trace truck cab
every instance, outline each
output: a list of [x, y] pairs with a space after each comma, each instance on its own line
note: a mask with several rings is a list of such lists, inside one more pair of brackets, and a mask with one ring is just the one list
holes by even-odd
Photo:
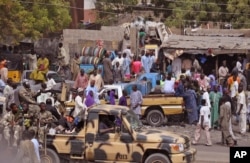
[[[88, 110], [83, 126], [79, 132], [71, 134], [63, 134], [47, 135], [47, 145], [44, 153], [41, 154], [42, 161], [46, 158], [48, 162], [58, 163], [63, 160], [66, 162], [85, 162], [83, 161], [92, 162], [128, 162], [153, 163], [156, 159], [161, 163], [168, 163], [191, 162], [195, 160], [196, 149], [191, 148], [189, 136], [175, 134], [171, 132], [155, 129], [147, 129], [143, 127], [140, 121], [134, 113], [133, 111], [126, 107], [113, 105], [97, 105]], [[103, 127], [103, 123], [110, 129], [105, 132], [102, 132]]]

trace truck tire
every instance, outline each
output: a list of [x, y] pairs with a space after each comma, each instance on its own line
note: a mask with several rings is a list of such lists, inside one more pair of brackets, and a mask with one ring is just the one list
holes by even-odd
[[164, 121], [164, 117], [161, 111], [157, 110], [152, 110], [148, 112], [147, 117], [147, 123], [152, 126], [158, 127], [162, 125]]
[[57, 154], [54, 150], [48, 148], [46, 149], [47, 151], [47, 155], [44, 154], [44, 151], [42, 152], [40, 158], [41, 158], [41, 162], [44, 163], [60, 163], [60, 160]]
[[148, 157], [147, 158], [145, 161], [145, 163], [171, 163], [171, 162], [168, 157], [163, 154], [159, 153], [154, 153], [156, 154], [152, 154]]

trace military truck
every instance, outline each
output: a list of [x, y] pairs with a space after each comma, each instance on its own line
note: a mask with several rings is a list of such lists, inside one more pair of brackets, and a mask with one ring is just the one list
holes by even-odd
[[[77, 133], [69, 134], [63, 134], [47, 135], [46, 148], [41, 154], [42, 161], [49, 163], [57, 163], [68, 162], [72, 163], [95, 162], [127, 162], [150, 163], [156, 162], [163, 163], [167, 163], [194, 162], [197, 149], [191, 148], [191, 142], [188, 136], [171, 133], [165, 130], [149, 129], [144, 128], [137, 116], [128, 107], [113, 105], [98, 105], [88, 109], [86, 114], [83, 127]], [[109, 128], [108, 132], [102, 132], [103, 128], [102, 122]]]

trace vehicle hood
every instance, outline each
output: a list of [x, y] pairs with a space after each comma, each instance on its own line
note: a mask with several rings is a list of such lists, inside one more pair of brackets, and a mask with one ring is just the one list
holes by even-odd
[[182, 135], [167, 131], [163, 130], [154, 129], [150, 129], [148, 130], [142, 130], [138, 132], [136, 132], [136, 140], [140, 142], [149, 142], [160, 143], [158, 142], [165, 143], [187, 143], [185, 142], [189, 141], [189, 137], [185, 135]]

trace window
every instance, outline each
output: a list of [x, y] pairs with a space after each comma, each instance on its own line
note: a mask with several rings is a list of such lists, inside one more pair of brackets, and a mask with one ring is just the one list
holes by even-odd
[[108, 104], [109, 102], [110, 96], [110, 92], [113, 91], [114, 92], [114, 96], [117, 101], [118, 99], [118, 89], [106, 89], [106, 90], [103, 94], [102, 99], [103, 97]]
[[32, 71], [27, 71], [26, 74], [26, 79], [29, 80], [30, 80], [30, 73], [31, 75]]
[[116, 119], [114, 115], [106, 115], [100, 114], [99, 117], [99, 125], [98, 130], [99, 128], [99, 133], [103, 134], [108, 133], [114, 133], [115, 131], [115, 121]]
[[53, 78], [56, 83], [60, 83], [64, 81], [63, 80], [57, 73], [50, 73], [51, 78]]

